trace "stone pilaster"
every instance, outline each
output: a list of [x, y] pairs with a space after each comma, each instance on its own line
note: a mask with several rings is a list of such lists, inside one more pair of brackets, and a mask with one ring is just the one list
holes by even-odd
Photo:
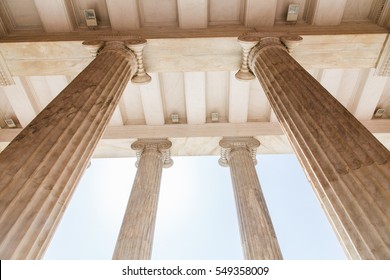
[[139, 158], [137, 165], [138, 168], [122, 224], [113, 256], [113, 259], [146, 260], [151, 258], [154, 231], [160, 186], [163, 167], [170, 167], [173, 163], [169, 155], [169, 150], [171, 146], [171, 142], [167, 140], [155, 139], [144, 139], [136, 141], [132, 145], [132, 149], [136, 150]]
[[46, 248], [78, 181], [86, 166], [129, 80], [135, 73], [137, 69], [136, 57], [121, 41], [107, 42], [96, 58], [7, 146], [0, 156], [0, 259], [38, 259], [44, 254]]
[[220, 162], [221, 166], [229, 166], [231, 174], [239, 222], [242, 243], [245, 259], [282, 259], [282, 256], [271, 220], [261, 188], [255, 167], [256, 155], [256, 148], [260, 145], [259, 141], [254, 138], [225, 138], [219, 142], [222, 149]]
[[317, 194], [349, 257], [355, 259], [390, 259], [390, 153], [368, 130], [302, 67], [290, 56], [278, 38], [262, 38], [257, 46], [253, 48], [249, 56], [249, 67], [258, 78], [283, 129], [293, 147]]

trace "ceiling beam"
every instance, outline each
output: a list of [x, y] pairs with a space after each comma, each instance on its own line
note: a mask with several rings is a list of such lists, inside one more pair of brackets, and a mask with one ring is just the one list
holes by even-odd
[[[237, 70], [241, 63], [241, 48], [235, 36], [227, 38], [198, 38], [176, 39], [149, 39], [144, 51], [144, 64], [147, 72], [173, 72], [182, 71], [186, 72], [209, 71], [228, 71]], [[307, 68], [372, 68], [376, 67], [379, 55], [387, 38], [387, 34], [337, 35], [325, 35], [319, 36], [311, 35], [303, 36], [303, 41], [294, 51], [293, 56], [300, 64]], [[15, 76], [56, 75], [76, 75], [89, 64], [92, 59], [89, 52], [82, 47], [81, 41], [60, 41], [58, 42], [0, 43], [0, 50], [11, 74]]]
[[[235, 124], [231, 123], [206, 123], [202, 125], [178, 124], [168, 124], [157, 126], [141, 125], [109, 126], [105, 131], [102, 138], [107, 140], [114, 139], [147, 138], [172, 138], [201, 137], [234, 137], [257, 136], [284, 135], [279, 123], [263, 122], [250, 122], [248, 123]], [[376, 120], [360, 121], [371, 133], [375, 134], [390, 135], [390, 119], [377, 119]], [[21, 131], [20, 127], [13, 129], [0, 129], [0, 142], [11, 142]]]

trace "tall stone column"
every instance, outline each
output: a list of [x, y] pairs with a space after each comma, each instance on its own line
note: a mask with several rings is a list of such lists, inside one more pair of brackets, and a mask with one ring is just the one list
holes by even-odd
[[[0, 155], [0, 259], [36, 259], [42, 256], [60, 219], [74, 188], [83, 172], [129, 80], [137, 72], [137, 62], [134, 54], [128, 50], [123, 42], [113, 41], [106, 43], [97, 56], [6, 148]], [[90, 45], [102, 46], [103, 42], [98, 41], [85, 44]]]
[[[368, 130], [301, 66], [288, 53], [279, 38], [262, 38], [259, 42], [251, 51], [249, 57], [249, 66], [260, 82], [282, 127], [307, 174], [317, 194], [349, 257], [353, 259], [390, 259], [390, 153]], [[302, 38], [284, 37], [282, 42], [288, 46]], [[240, 38], [244, 41], [254, 41], [252, 36]]]
[[171, 146], [171, 142], [167, 140], [155, 139], [144, 139], [136, 141], [131, 145], [132, 149], [136, 150], [139, 159], [136, 164], [138, 168], [126, 210], [113, 256], [113, 259], [130, 260], [146, 260], [151, 259], [154, 232], [162, 172], [162, 167], [166, 168], [172, 166], [173, 162], [170, 157], [169, 150]]
[[282, 259], [282, 255], [261, 188], [255, 167], [256, 157], [256, 148], [260, 145], [259, 141], [254, 138], [225, 138], [219, 142], [222, 149], [221, 154], [220, 165], [225, 166], [229, 166], [231, 174], [239, 222], [242, 245], [245, 259], [254, 260], [275, 260]]

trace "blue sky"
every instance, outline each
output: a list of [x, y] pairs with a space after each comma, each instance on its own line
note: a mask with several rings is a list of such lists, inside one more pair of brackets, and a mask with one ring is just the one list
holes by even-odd
[[[163, 171], [155, 233], [152, 259], [243, 259], [229, 168], [224, 168], [218, 165], [218, 156], [198, 157], [173, 157], [175, 163], [172, 167]], [[87, 169], [76, 190], [45, 256], [45, 259], [111, 259], [112, 254], [136, 171], [134, 158], [117, 158], [115, 159], [93, 159], [91, 166]], [[283, 255], [284, 259], [346, 259], [343, 252], [295, 156], [291, 154], [285, 155], [258, 155], [257, 173], [263, 190]]]

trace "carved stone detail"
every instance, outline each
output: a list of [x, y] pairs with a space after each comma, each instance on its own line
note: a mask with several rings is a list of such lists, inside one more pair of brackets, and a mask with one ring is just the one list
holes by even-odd
[[239, 80], [246, 81], [255, 79], [255, 77], [253, 73], [249, 70], [248, 63], [248, 57], [251, 49], [258, 43], [259, 39], [258, 37], [249, 35], [244, 35], [246, 36], [241, 36], [237, 39], [242, 48], [242, 62], [240, 70], [235, 74], [235, 77]]
[[132, 79], [132, 82], [138, 84], [146, 84], [150, 82], [151, 81], [151, 77], [145, 72], [143, 60], [143, 50], [146, 44], [146, 40], [142, 39], [135, 39], [130, 41], [126, 41], [126, 46], [135, 53], [137, 60], [138, 66], [138, 70], [136, 74]]
[[242, 62], [240, 70], [235, 75], [237, 79], [242, 81], [253, 80], [255, 76], [250, 69], [248, 62], [250, 53], [253, 48], [257, 45], [261, 48], [264, 48], [268, 46], [273, 46], [282, 42], [286, 48], [289, 53], [292, 54], [295, 48], [302, 42], [303, 38], [297, 35], [280, 35], [273, 37], [262, 37], [262, 33], [248, 33], [238, 37], [238, 41], [242, 48]]
[[388, 38], [383, 49], [378, 61], [375, 74], [379, 76], [390, 76], [390, 39]]
[[9, 70], [5, 60], [3, 56], [0, 53], [0, 86], [7, 86], [15, 84], [15, 83]]
[[289, 53], [292, 54], [295, 48], [302, 42], [303, 38], [299, 36], [283, 36], [280, 38], [282, 42], [287, 48]]
[[137, 158], [136, 167], [138, 167], [139, 162], [142, 155], [145, 150], [150, 149], [155, 150], [155, 152], [161, 154], [161, 159], [163, 163], [163, 168], [168, 168], [172, 166], [173, 165], [173, 161], [170, 154], [170, 149], [172, 145], [172, 144], [169, 140], [165, 139], [140, 139], [136, 141], [130, 147], [137, 152], [136, 153]]
[[86, 50], [87, 49], [90, 52], [92, 57], [96, 57], [99, 52], [103, 47], [104, 45], [104, 41], [96, 40], [94, 41], [84, 41], [82, 44]]
[[229, 166], [229, 160], [231, 152], [232, 152], [237, 149], [245, 149], [249, 151], [251, 155], [253, 161], [255, 165], [257, 164], [256, 155], [257, 149], [260, 145], [260, 142], [256, 139], [252, 137], [231, 137], [227, 138], [223, 138], [219, 143], [219, 144], [221, 148], [221, 156], [218, 162], [221, 166], [225, 167]]

